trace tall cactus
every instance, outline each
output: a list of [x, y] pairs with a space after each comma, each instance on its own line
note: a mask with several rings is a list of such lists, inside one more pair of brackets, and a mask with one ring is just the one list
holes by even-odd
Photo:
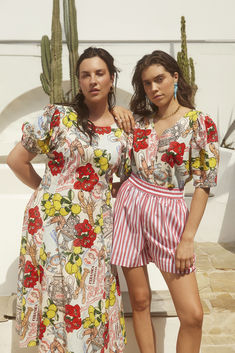
[[195, 83], [195, 72], [194, 63], [192, 58], [188, 58], [187, 49], [186, 28], [184, 15], [181, 18], [181, 50], [177, 55], [177, 60], [179, 67], [180, 67], [184, 77], [187, 82], [192, 88], [193, 93], [192, 95], [192, 99], [194, 103], [194, 98], [197, 90], [197, 86]]
[[74, 98], [78, 91], [78, 81], [75, 72], [75, 68], [78, 57], [78, 44], [77, 23], [75, 3], [74, 0], [64, 0], [64, 20], [66, 37], [69, 53], [70, 81], [71, 89], [69, 94], [64, 95], [62, 87], [62, 32], [60, 20], [60, 13], [59, 0], [53, 0], [53, 8], [51, 34], [51, 41], [47, 36], [43, 36], [41, 42], [41, 58], [43, 73], [41, 73], [40, 78], [44, 92], [50, 96], [50, 103], [55, 103], [64, 102], [69, 99], [69, 100]]
[[75, 1], [73, 0], [65, 0], [63, 1], [64, 13], [64, 23], [66, 40], [69, 53], [70, 78], [71, 90], [71, 100], [75, 97], [78, 92], [79, 87], [78, 86], [78, 78], [77, 80], [75, 69], [76, 71], [76, 65], [78, 58], [78, 43], [77, 20], [77, 16], [76, 12]]

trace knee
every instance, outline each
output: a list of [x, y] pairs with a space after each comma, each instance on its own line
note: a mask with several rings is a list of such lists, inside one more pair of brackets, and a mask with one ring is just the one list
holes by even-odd
[[131, 301], [133, 311], [141, 311], [150, 310], [151, 298], [151, 293], [148, 291], [143, 290], [139, 291], [132, 296]]
[[196, 328], [200, 329], [202, 328], [203, 318], [203, 312], [202, 308], [195, 308], [195, 309], [190, 311], [190, 309], [188, 312], [181, 315], [179, 313], [179, 317], [181, 324], [181, 326], [187, 328]]

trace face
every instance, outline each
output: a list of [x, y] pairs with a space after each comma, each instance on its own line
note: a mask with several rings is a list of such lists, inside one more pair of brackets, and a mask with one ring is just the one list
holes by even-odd
[[176, 71], [173, 76], [167, 71], [165, 69], [162, 65], [154, 64], [143, 70], [141, 78], [145, 92], [149, 100], [155, 105], [161, 107], [167, 104], [174, 99], [174, 83], [178, 81], [178, 74]]
[[93, 102], [98, 102], [102, 100], [107, 100], [108, 94], [113, 83], [113, 79], [110, 75], [107, 65], [100, 57], [95, 57], [91, 58], [85, 59], [81, 62], [79, 69], [79, 84], [83, 94], [85, 98], [86, 103]]

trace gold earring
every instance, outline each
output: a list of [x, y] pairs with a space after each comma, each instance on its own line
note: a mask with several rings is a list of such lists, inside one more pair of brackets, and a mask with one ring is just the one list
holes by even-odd
[[114, 88], [115, 87], [111, 86], [110, 91], [110, 93], [113, 93], [114, 92]]

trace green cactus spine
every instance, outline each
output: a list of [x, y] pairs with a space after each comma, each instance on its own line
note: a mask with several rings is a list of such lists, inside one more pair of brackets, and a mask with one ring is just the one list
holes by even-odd
[[194, 63], [192, 58], [188, 58], [187, 49], [187, 45], [186, 30], [185, 19], [183, 15], [181, 18], [181, 50], [177, 55], [177, 61], [180, 68], [186, 81], [192, 88], [192, 100], [194, 103], [194, 98], [197, 90], [197, 86], [195, 83], [195, 72]]
[[78, 80], [76, 76], [76, 65], [78, 58], [78, 42], [77, 21], [77, 17], [75, 4], [75, 0], [63, 0], [64, 12], [64, 23], [66, 40], [69, 53], [70, 78], [71, 92], [70, 99], [74, 98], [78, 92], [79, 87], [78, 84]]

